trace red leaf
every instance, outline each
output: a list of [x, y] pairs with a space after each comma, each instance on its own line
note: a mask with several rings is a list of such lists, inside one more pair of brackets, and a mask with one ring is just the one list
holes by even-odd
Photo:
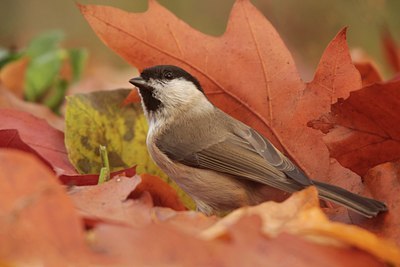
[[[56, 173], [69, 175], [76, 174], [76, 171], [69, 161], [66, 149], [64, 145], [64, 134], [60, 131], [53, 128], [45, 121], [27, 113], [15, 110], [7, 109], [1, 109], [0, 116], [0, 130], [18, 130], [18, 138], [16, 134], [12, 142], [8, 143], [9, 140], [0, 139], [0, 147], [10, 147], [12, 144], [16, 148], [29, 152], [35, 151], [43, 159], [50, 164]], [[7, 131], [3, 132], [4, 135], [9, 135], [13, 132]]]
[[354, 63], [356, 68], [360, 72], [361, 76], [362, 82], [363, 87], [368, 86], [375, 83], [382, 82], [383, 80], [375, 65], [370, 61], [363, 61], [365, 62], [360, 62]]
[[[78, 174], [74, 175], [73, 174], [69, 175], [62, 175], [59, 177], [61, 182], [66, 185], [71, 186], [78, 186], [93, 185], [97, 185], [98, 183], [99, 178], [99, 174]], [[136, 173], [136, 166], [132, 166], [134, 167], [113, 172], [110, 175], [111, 178], [114, 178], [119, 175], [130, 177], [134, 176]]]
[[360, 175], [364, 175], [369, 169], [379, 164], [400, 159], [400, 116], [400, 81], [394, 81], [392, 82], [374, 84], [352, 93], [348, 99], [340, 101], [332, 106], [332, 112], [328, 115], [324, 116], [320, 121], [331, 125], [331, 129], [324, 139], [330, 151], [332, 157], [336, 159], [344, 166], [352, 170]]

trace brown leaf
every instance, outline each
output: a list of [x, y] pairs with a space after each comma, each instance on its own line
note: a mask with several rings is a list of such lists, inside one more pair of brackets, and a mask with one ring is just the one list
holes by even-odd
[[59, 184], [54, 174], [35, 157], [25, 152], [8, 149], [0, 149], [0, 237], [1, 241], [0, 252], [1, 262], [9, 266], [30, 266], [34, 265], [47, 266], [86, 266], [89, 262], [89, 252], [86, 247], [84, 235], [80, 221], [75, 211], [72, 203], [65, 193], [63, 188]]
[[111, 225], [99, 225], [93, 232], [92, 248], [97, 251], [101, 251], [112, 258], [117, 259], [119, 264], [134, 266], [259, 266], [333, 266], [383, 266], [382, 262], [360, 250], [320, 245], [306, 241], [296, 236], [284, 233], [275, 238], [267, 238], [261, 234], [259, 217], [253, 216], [241, 219], [229, 228], [229, 239], [202, 240], [168, 225], [151, 223], [141, 228], [130, 228]]
[[370, 253], [390, 263], [400, 265], [400, 249], [393, 244], [385, 240], [379, 238], [373, 234], [359, 227], [329, 221], [326, 216], [319, 207], [318, 194], [317, 190], [313, 186], [309, 188], [293, 194], [289, 199], [282, 203], [266, 202], [255, 207], [243, 208], [237, 210], [233, 212], [202, 233], [202, 236], [208, 240], [217, 238], [225, 235], [229, 226], [234, 224], [241, 218], [252, 215], [258, 215], [262, 220], [262, 229], [263, 233], [270, 237], [276, 236], [283, 232], [286, 232], [297, 235], [321, 244], [352, 246]]
[[351, 93], [350, 97], [333, 105], [331, 113], [321, 118], [325, 122], [329, 122], [332, 126], [328, 134], [323, 138], [329, 149], [331, 157], [335, 158], [344, 166], [352, 170], [360, 175], [364, 175], [369, 169], [379, 164], [400, 159], [400, 117], [397, 115], [400, 114], [400, 81], [393, 81], [393, 82], [373, 84], [355, 92]]
[[226, 112], [248, 124], [270, 139], [276, 146], [292, 158], [310, 176], [317, 179], [330, 180], [330, 177], [345, 177], [341, 180], [350, 179], [346, 188], [353, 188], [355, 183], [360, 183], [360, 178], [345, 170], [337, 162], [330, 163], [328, 150], [321, 139], [322, 134], [307, 127], [307, 122], [329, 111], [331, 103], [335, 102], [337, 97], [347, 97], [350, 91], [361, 87], [361, 80], [357, 69], [352, 65], [345, 40], [345, 30], [341, 31], [328, 47], [322, 59], [314, 82], [307, 86], [301, 81], [292, 57], [274, 28], [248, 0], [238, 0], [233, 7], [226, 32], [219, 37], [208, 36], [193, 29], [164, 8], [155, 1], [149, 1], [149, 9], [144, 13], [136, 14], [105, 6], [80, 5], [81, 11], [94, 30], [106, 44], [129, 62], [140, 69], [157, 64], [173, 64], [184, 68], [198, 78], [211, 101]]
[[23, 142], [32, 149], [50, 164], [56, 173], [59, 174], [73, 175], [77, 173], [69, 161], [65, 146], [64, 145], [64, 134], [60, 131], [53, 128], [45, 121], [27, 113], [10, 109], [0, 109], [0, 122], [1, 120], [0, 130], [5, 130], [14, 129], [18, 131], [19, 137], [15, 136], [15, 142], [11, 143], [8, 143], [4, 140], [0, 139], [0, 147], [9, 147], [9, 145]]

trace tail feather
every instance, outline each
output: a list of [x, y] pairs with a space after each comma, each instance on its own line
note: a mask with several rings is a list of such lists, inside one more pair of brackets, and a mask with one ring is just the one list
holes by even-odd
[[370, 218], [376, 216], [380, 212], [387, 211], [387, 206], [382, 202], [369, 198], [364, 197], [357, 195], [339, 187], [317, 181], [313, 181], [319, 192], [321, 198], [344, 206], [366, 217]]

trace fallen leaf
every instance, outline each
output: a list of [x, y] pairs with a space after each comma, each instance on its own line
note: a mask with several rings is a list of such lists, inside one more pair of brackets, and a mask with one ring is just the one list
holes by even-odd
[[120, 177], [112, 179], [105, 183], [94, 186], [82, 186], [73, 188], [69, 193], [69, 194], [81, 216], [87, 217], [99, 221], [113, 221], [123, 223], [127, 225], [133, 225], [141, 223], [141, 218], [146, 218], [146, 216], [139, 216], [135, 212], [136, 210], [134, 206], [135, 204], [134, 200], [126, 200], [130, 193], [134, 190], [141, 180], [139, 176], [135, 176], [130, 178], [126, 177]]
[[274, 238], [268, 238], [262, 235], [260, 229], [260, 219], [255, 216], [241, 219], [230, 228], [230, 240], [202, 240], [172, 226], [152, 223], [140, 228], [131, 228], [105, 224], [97, 226], [93, 231], [92, 249], [96, 251], [103, 251], [107, 256], [119, 260], [119, 265], [146, 266], [270, 266], [327, 266], [331, 267], [338, 266], [383, 266], [382, 262], [362, 251], [354, 249], [342, 248], [315, 244], [293, 235], [285, 233]]
[[110, 167], [111, 171], [119, 170], [136, 164], [140, 167], [138, 171], [141, 172], [141, 168], [147, 168], [143, 171], [149, 171], [150, 168], [157, 168], [151, 161], [146, 149], [145, 141], [146, 137], [147, 125], [141, 108], [138, 104], [122, 107], [121, 104], [128, 94], [130, 90], [126, 89], [121, 89], [113, 91], [100, 91], [87, 94], [78, 94], [67, 97], [66, 122], [66, 145], [69, 157], [74, 166], [82, 173], [99, 173], [102, 165], [98, 150], [100, 145], [106, 146], [110, 163]]
[[388, 212], [380, 215], [378, 217], [371, 220], [359, 220], [361, 219], [352, 217], [350, 222], [357, 224], [375, 233], [379, 236], [392, 240], [400, 247], [400, 199], [399, 195], [400, 183], [400, 160], [397, 161], [393, 162], [384, 163], [373, 168], [367, 172], [363, 179], [363, 180], [373, 197], [379, 198], [387, 204], [388, 208]]
[[329, 149], [331, 157], [337, 159], [343, 166], [352, 170], [362, 176], [371, 168], [382, 163], [393, 161], [400, 159], [400, 119], [398, 115], [400, 112], [400, 92], [398, 89], [400, 85], [400, 81], [394, 81], [392, 82], [374, 84], [352, 93], [346, 100], [341, 100], [332, 106], [332, 111], [319, 119], [316, 123], [328, 125], [328, 133], [323, 139]]
[[[147, 151], [146, 140], [147, 130], [148, 126], [140, 103], [121, 106], [124, 100], [131, 90], [127, 89], [117, 89], [119, 90], [94, 92], [87, 94], [78, 94], [67, 97], [66, 122], [66, 136], [65, 140], [69, 158], [74, 166], [82, 173], [98, 173], [103, 165], [99, 156], [99, 145], [106, 146], [110, 164], [111, 171], [115, 171], [135, 165], [137, 166], [137, 173], [150, 173], [161, 178], [176, 189], [179, 196], [185, 204], [189, 208], [194, 206], [193, 201], [172, 181], [155, 165]], [[167, 199], [163, 197], [159, 198], [170, 202], [161, 204], [171, 206], [177, 209], [183, 209], [177, 205], [182, 203], [176, 199]], [[155, 191], [157, 187], [153, 187], [153, 195], [155, 196], [161, 193], [163, 189], [159, 189], [157, 193]], [[174, 205], [171, 201], [177, 201]], [[159, 185], [163, 183], [160, 180]]]
[[53, 127], [61, 131], [65, 130], [64, 129], [64, 119], [59, 116], [55, 115], [50, 109], [42, 105], [34, 103], [27, 102], [22, 100], [17, 97], [6, 88], [0, 85], [0, 108], [14, 109], [19, 111], [23, 111], [31, 114], [37, 117], [45, 120]]
[[177, 211], [169, 208], [159, 207], [154, 207], [152, 210], [152, 217], [154, 222], [172, 226], [178, 229], [183, 232], [193, 235], [198, 235], [202, 231], [208, 228], [218, 221], [220, 219], [215, 216], [207, 216], [201, 212], [191, 211]]
[[[9, 130], [14, 129], [18, 131], [19, 139], [27, 145], [49, 163], [57, 174], [71, 174], [73, 175], [77, 173], [74, 168], [68, 160], [67, 152], [64, 145], [64, 134], [60, 131], [53, 128], [45, 121], [25, 112], [9, 109], [1, 109], [0, 116], [0, 130]], [[2, 147], [8, 147], [9, 143], [5, 142], [5, 140], [0, 140]], [[14, 139], [18, 142], [18, 139]]]
[[221, 37], [215, 37], [206, 35], [193, 29], [160, 5], [155, 1], [149, 1], [149, 9], [144, 13], [130, 13], [111, 7], [87, 5], [79, 5], [81, 12], [102, 41], [126, 60], [140, 69], [157, 64], [171, 64], [181, 66], [199, 79], [211, 101], [223, 110], [259, 131], [299, 165], [310, 177], [335, 183], [342, 177], [340, 185], [350, 189], [362, 190], [355, 185], [360, 183], [359, 177], [347, 171], [335, 161], [331, 162], [328, 151], [322, 140], [322, 134], [307, 127], [307, 122], [329, 112], [330, 106], [339, 97], [347, 97], [350, 91], [361, 88], [360, 74], [352, 64], [346, 43], [344, 29], [337, 35], [325, 51], [313, 82], [307, 85], [301, 81], [292, 57], [276, 31], [260, 12], [248, 0], [238, 0], [233, 6], [226, 31]]
[[[68, 186], [80, 186], [97, 185], [99, 180], [99, 174], [72, 174], [68, 175], [60, 175], [59, 178], [61, 182], [62, 183]], [[113, 172], [110, 173], [110, 177], [113, 178], [120, 175], [131, 177], [135, 175], [136, 173], [136, 166], [133, 166], [133, 167]]]
[[244, 217], [252, 215], [257, 215], [261, 217], [262, 221], [262, 230], [264, 234], [270, 237], [274, 237], [283, 232], [294, 234], [321, 244], [352, 246], [370, 253], [389, 263], [399, 265], [400, 263], [400, 249], [392, 243], [378, 237], [364, 229], [354, 226], [334, 222], [330, 222], [326, 216], [319, 207], [318, 194], [317, 190], [313, 186], [309, 188], [293, 194], [289, 199], [282, 203], [266, 202], [257, 206], [238, 209], [201, 233], [201, 237], [210, 240], [224, 236], [227, 232], [229, 227]]
[[180, 211], [186, 210], [184, 205], [178, 196], [177, 192], [169, 185], [159, 177], [147, 174], [143, 174], [139, 177], [141, 177], [142, 181], [131, 195], [134, 198], [139, 196], [145, 191], [149, 192], [152, 197], [155, 206], [165, 207], [169, 207], [175, 210]]
[[167, 184], [157, 177], [146, 175], [141, 176], [125, 177], [116, 177], [105, 183], [93, 186], [85, 186], [73, 187], [69, 193], [81, 215], [92, 222], [111, 222], [134, 226], [142, 225], [153, 220], [152, 209], [153, 205], [160, 207], [167, 207], [178, 210], [185, 210], [184, 205], [180, 202], [176, 192]]
[[90, 252], [86, 246], [82, 226], [71, 201], [65, 193], [63, 188], [59, 184], [54, 174], [35, 157], [25, 152], [8, 149], [0, 149], [0, 237], [2, 244], [0, 248], [1, 263], [5, 266], [87, 266], [90, 262]]

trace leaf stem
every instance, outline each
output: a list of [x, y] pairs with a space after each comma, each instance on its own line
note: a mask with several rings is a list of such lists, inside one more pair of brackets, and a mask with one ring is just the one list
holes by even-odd
[[98, 183], [99, 184], [106, 182], [106, 181], [110, 180], [110, 169], [108, 155], [106, 146], [100, 145], [99, 149], [102, 165], [103, 166], [100, 171]]

